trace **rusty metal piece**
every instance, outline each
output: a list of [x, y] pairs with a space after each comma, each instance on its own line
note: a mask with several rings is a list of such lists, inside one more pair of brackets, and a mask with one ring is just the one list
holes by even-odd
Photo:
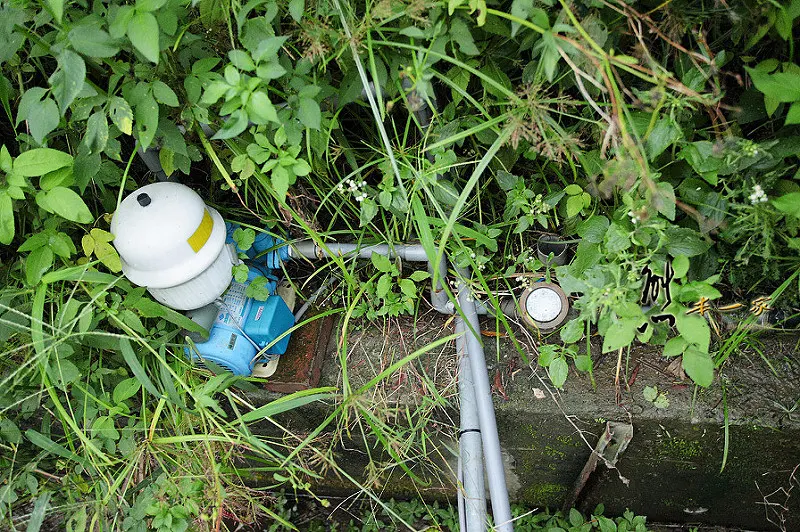
[[336, 316], [328, 316], [316, 320], [294, 331], [285, 354], [281, 355], [280, 362], [276, 371], [265, 385], [266, 390], [281, 393], [289, 393], [312, 388], [317, 386], [320, 379], [322, 365]]

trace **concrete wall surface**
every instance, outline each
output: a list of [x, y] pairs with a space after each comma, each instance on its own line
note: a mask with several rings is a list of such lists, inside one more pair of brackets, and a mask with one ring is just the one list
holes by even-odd
[[[635, 346], [621, 357], [619, 387], [615, 386], [619, 353], [601, 354], [600, 346], [592, 342], [595, 388], [586, 373], [577, 373], [572, 362], [564, 390], [553, 389], [546, 371], [536, 364], [538, 344], [558, 341], [557, 334], [545, 339], [518, 333], [514, 342], [493, 319], [484, 319], [482, 329], [501, 439], [507, 459], [507, 480], [513, 500], [529, 506], [558, 508], [574, 502], [584, 512], [603, 502], [607, 515], [620, 515], [627, 507], [652, 521], [715, 524], [767, 530], [777, 529], [770, 521], [782, 522], [786, 530], [800, 530], [800, 470], [793, 472], [800, 463], [800, 360], [797, 337], [767, 333], [752, 336], [726, 361], [709, 389], [697, 388], [652, 346]], [[323, 368], [321, 384], [351, 390], [347, 413], [330, 439], [335, 459], [352, 475], [384, 497], [422, 496], [452, 499], [458, 419], [455, 351], [452, 339], [429, 350], [424, 347], [453, 333], [453, 321], [431, 313], [413, 320], [390, 320], [382, 327], [351, 323], [345, 343], [341, 337], [341, 324], [334, 326]], [[633, 436], [612, 470], [602, 463], [581, 483], [580, 476], [609, 420], [633, 425]], [[289, 414], [285, 420], [301, 434], [311, 430], [336, 406], [313, 403]], [[360, 386], [421, 347], [425, 352], [373, 386], [357, 394]], [[353, 492], [351, 482], [329, 475], [317, 484], [317, 491]], [[653, 387], [666, 398], [653, 402], [645, 398], [644, 387]], [[727, 455], [722, 469], [726, 445], [725, 408], [728, 412]], [[262, 394], [252, 401], [267, 401], [270, 395]], [[375, 439], [375, 426], [382, 436]]]

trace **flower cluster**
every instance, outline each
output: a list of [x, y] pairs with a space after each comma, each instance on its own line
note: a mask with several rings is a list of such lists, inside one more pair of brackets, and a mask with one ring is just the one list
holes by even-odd
[[368, 194], [363, 190], [367, 185], [366, 181], [357, 182], [351, 179], [346, 179], [343, 183], [341, 182], [337, 185], [337, 189], [340, 193], [344, 193], [346, 190], [354, 194], [356, 202], [361, 202], [368, 198]]
[[530, 216], [538, 216], [542, 214], [546, 214], [550, 209], [550, 205], [544, 202], [542, 194], [537, 194], [533, 200], [530, 204], [530, 208], [529, 213]]
[[754, 157], [758, 156], [759, 152], [759, 145], [753, 141], [747, 140], [741, 140], [739, 143], [739, 147], [742, 155], [746, 157]]
[[756, 184], [753, 189], [753, 192], [749, 196], [750, 201], [753, 205], [766, 202], [768, 199], [764, 191], [760, 185]]

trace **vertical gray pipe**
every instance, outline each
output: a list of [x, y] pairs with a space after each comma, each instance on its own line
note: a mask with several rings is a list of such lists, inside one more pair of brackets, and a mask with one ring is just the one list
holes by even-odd
[[458, 277], [458, 303], [466, 321], [465, 327], [466, 347], [470, 364], [475, 398], [480, 427], [489, 486], [495, 529], [502, 532], [513, 532], [513, 526], [504, 468], [488, 374], [483, 346], [479, 337], [480, 328], [474, 300], [465, 280], [469, 278], [469, 269], [457, 268]]
[[148, 148], [144, 151], [137, 143], [137, 150], [141, 158], [145, 163], [149, 170], [154, 173], [155, 176], [158, 181], [169, 181], [171, 177], [166, 175], [161, 165], [159, 157], [159, 150], [152, 148]]
[[462, 532], [485, 532], [487, 522], [481, 434], [475, 399], [469, 354], [466, 348], [465, 329], [463, 320], [459, 314], [455, 320], [456, 346], [459, 364], [458, 378], [460, 405], [459, 462], [459, 510]]
[[[460, 277], [458, 285], [458, 302], [466, 322], [459, 319], [466, 332], [463, 336], [472, 379], [474, 405], [479, 423], [482, 446], [489, 486], [495, 529], [501, 532], [513, 532], [513, 525], [505, 476], [505, 472], [490, 387], [483, 346], [479, 338], [480, 330], [476, 305], [465, 281], [469, 276], [469, 269], [456, 269]], [[326, 244], [326, 249], [322, 249], [312, 241], [301, 241], [290, 248], [290, 257], [303, 257], [311, 259], [320, 259], [332, 256], [355, 256], [367, 258], [376, 253], [392, 257], [396, 256], [409, 261], [429, 261], [422, 245], [398, 245], [390, 246], [383, 244], [361, 246], [357, 244]], [[466, 408], [461, 407], [462, 415], [472, 416], [469, 401]]]

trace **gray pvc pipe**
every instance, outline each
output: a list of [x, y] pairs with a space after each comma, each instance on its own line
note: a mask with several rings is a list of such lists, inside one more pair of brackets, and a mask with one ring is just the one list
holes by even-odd
[[489, 486], [495, 530], [502, 532], [513, 532], [513, 525], [508, 492], [505, 477], [505, 472], [490, 387], [483, 346], [479, 337], [480, 327], [474, 301], [464, 279], [468, 278], [470, 271], [457, 267], [457, 272], [461, 278], [458, 283], [458, 303], [466, 321], [465, 330], [466, 347], [470, 364], [475, 398], [480, 427]]
[[[479, 426], [495, 526], [495, 530], [502, 532], [513, 532], [513, 525], [507, 488], [503, 461], [483, 347], [479, 337], [480, 329], [476, 305], [464, 280], [469, 277], [469, 269], [457, 269], [460, 279], [458, 285], [458, 302], [466, 322], [458, 317], [464, 328], [465, 353], [469, 353], [468, 357], [473, 390], [474, 404], [468, 400], [466, 409], [462, 406], [461, 416], [471, 416], [476, 410]], [[326, 249], [319, 247], [313, 241], [307, 240], [296, 243], [290, 250], [289, 256], [295, 258], [302, 257], [312, 259], [319, 259], [335, 256], [356, 256], [362, 258], [367, 258], [376, 253], [409, 261], [428, 262], [428, 258], [423, 246], [403, 244], [391, 246], [385, 244], [367, 245], [330, 243], [325, 245]], [[462, 473], [466, 474], [466, 467]]]
[[432, 282], [436, 273], [439, 273], [435, 283], [431, 288], [431, 304], [439, 313], [454, 314], [454, 307], [443, 288], [443, 283], [447, 275], [447, 263], [444, 256], [437, 266], [430, 263], [422, 245], [399, 244], [391, 246], [385, 244], [365, 245], [334, 243], [326, 244], [324, 248], [319, 246], [311, 240], [304, 240], [296, 243], [289, 247], [289, 256], [293, 258], [300, 257], [314, 259], [321, 259], [336, 256], [344, 257], [349, 256], [355, 256], [361, 258], [369, 258], [374, 253], [411, 262], [428, 262]]
[[459, 365], [460, 428], [459, 437], [459, 480], [461, 484], [458, 494], [460, 524], [462, 532], [484, 532], [486, 528], [486, 492], [484, 481], [482, 443], [469, 356], [466, 348], [465, 329], [462, 317], [458, 315], [455, 323], [456, 343]]
[[149, 170], [154, 173], [155, 176], [158, 181], [169, 181], [171, 177], [166, 175], [160, 163], [159, 154], [160, 149], [148, 148], [144, 151], [137, 143], [137, 150], [141, 158], [145, 163]]

